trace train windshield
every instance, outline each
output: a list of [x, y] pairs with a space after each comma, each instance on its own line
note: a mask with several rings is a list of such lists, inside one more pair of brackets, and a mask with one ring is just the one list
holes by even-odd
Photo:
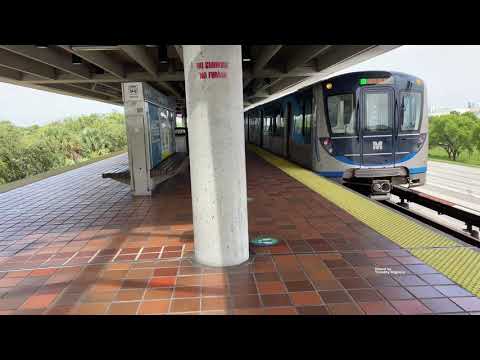
[[330, 124], [332, 135], [355, 135], [356, 131], [355, 123], [356, 119], [354, 108], [353, 94], [341, 94], [341, 95], [328, 96], [328, 117]]
[[365, 124], [364, 124], [366, 132], [375, 132], [382, 131], [391, 130], [393, 126], [392, 121], [392, 117], [390, 112], [389, 97], [389, 92], [367, 92], [365, 95]]
[[420, 126], [421, 113], [422, 103], [422, 98], [421, 93], [417, 92], [402, 92], [402, 106], [403, 114], [401, 126], [401, 131], [418, 131]]

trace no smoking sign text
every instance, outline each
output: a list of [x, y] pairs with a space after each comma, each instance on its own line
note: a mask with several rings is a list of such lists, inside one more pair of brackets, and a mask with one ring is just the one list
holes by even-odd
[[197, 70], [199, 70], [199, 77], [201, 80], [212, 79], [222, 79], [227, 78], [227, 73], [226, 69], [228, 69], [228, 62], [220, 61], [204, 61], [202, 62], [197, 62], [196, 65]]

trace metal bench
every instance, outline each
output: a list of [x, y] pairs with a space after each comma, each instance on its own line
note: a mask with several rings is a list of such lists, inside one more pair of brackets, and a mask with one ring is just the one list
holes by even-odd
[[[177, 152], [168, 157], [150, 171], [150, 175], [153, 181], [153, 187], [154, 187], [179, 173], [188, 166], [189, 159], [187, 153]], [[130, 176], [128, 160], [127, 159], [115, 168], [102, 174], [102, 178], [110, 178], [130, 185]]]

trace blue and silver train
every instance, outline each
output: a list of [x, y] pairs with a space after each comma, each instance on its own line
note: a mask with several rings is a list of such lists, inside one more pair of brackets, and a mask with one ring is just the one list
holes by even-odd
[[392, 185], [407, 184], [411, 186], [419, 186], [425, 184], [428, 147], [428, 126], [425, 82], [414, 76], [396, 72], [368, 71], [343, 74], [311, 85], [282, 97], [248, 110], [245, 114], [245, 134], [246, 142], [254, 144], [308, 168], [323, 176], [351, 185], [360, 186], [368, 191], [371, 196], [379, 198], [389, 194]]

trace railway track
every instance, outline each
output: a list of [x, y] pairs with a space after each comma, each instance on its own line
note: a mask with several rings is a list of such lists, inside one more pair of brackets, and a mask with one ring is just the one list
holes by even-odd
[[[478, 230], [475, 230], [474, 227], [480, 227], [480, 214], [468, 211], [452, 203], [406, 188], [399, 186], [393, 186], [390, 192], [400, 198], [400, 203], [396, 203], [391, 200], [376, 200], [380, 203], [404, 214], [454, 237], [470, 245], [480, 248], [480, 243]], [[409, 202], [415, 203], [419, 205], [435, 211], [440, 215], [445, 215], [465, 223], [466, 229], [462, 231], [450, 226], [441, 223], [410, 209], [408, 205]], [[363, 189], [347, 186], [351, 189], [368, 196]]]

